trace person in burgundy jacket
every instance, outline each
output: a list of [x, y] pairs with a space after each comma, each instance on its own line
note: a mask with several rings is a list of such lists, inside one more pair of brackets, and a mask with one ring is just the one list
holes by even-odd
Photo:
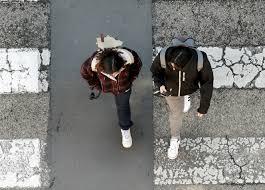
[[140, 71], [142, 64], [140, 57], [138, 56], [136, 52], [128, 48], [122, 46], [122, 42], [113, 38], [109, 36], [101, 36], [101, 38], [97, 38], [97, 44], [99, 49], [90, 56], [81, 66], [80, 72], [82, 77], [86, 80], [91, 89], [96, 89], [105, 93], [112, 93], [114, 96], [117, 109], [117, 113], [122, 136], [122, 144], [124, 148], [130, 148], [132, 145], [132, 139], [130, 129], [133, 124], [131, 120], [130, 97], [131, 94], [133, 81], [136, 79]]

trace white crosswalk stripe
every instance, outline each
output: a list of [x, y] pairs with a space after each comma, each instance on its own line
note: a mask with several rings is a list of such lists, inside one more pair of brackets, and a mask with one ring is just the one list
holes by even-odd
[[39, 139], [12, 139], [8, 140], [0, 140], [0, 188], [11, 188], [15, 187], [26, 188], [41, 187], [42, 184], [41, 179], [41, 173], [43, 172], [41, 166], [41, 148], [43, 144]]
[[168, 140], [160, 138], [155, 140], [155, 144], [154, 181], [155, 185], [195, 184], [232, 184], [261, 183], [265, 183], [265, 165], [264, 161], [265, 149], [265, 138], [235, 138], [231, 139], [225, 138], [216, 138], [200, 137], [195, 139], [184, 138], [181, 142], [178, 159], [171, 161], [167, 157]]
[[28, 92], [33, 93], [46, 92], [48, 89], [48, 67], [47, 67], [50, 63], [50, 51], [47, 49], [42, 49], [41, 51], [35, 48], [23, 48], [19, 49], [0, 49], [0, 93], [23, 93]]

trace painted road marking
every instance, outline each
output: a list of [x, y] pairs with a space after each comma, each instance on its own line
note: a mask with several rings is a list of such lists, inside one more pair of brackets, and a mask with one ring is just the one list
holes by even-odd
[[41, 159], [41, 143], [39, 139], [18, 139], [14, 140], [0, 140], [0, 188], [11, 188], [15, 187], [24, 188], [41, 187], [41, 169], [40, 165]]
[[0, 93], [4, 94], [9, 93], [23, 93], [28, 92], [32, 93], [47, 92], [48, 90], [48, 72], [50, 61], [50, 51], [47, 49], [42, 49], [41, 51], [35, 48], [32, 49], [28, 48], [23, 48], [21, 49], [0, 49]]
[[193, 184], [228, 184], [265, 183], [265, 162], [264, 158], [265, 154], [265, 138], [235, 138], [231, 139], [225, 138], [214, 138], [202, 137], [204, 138], [188, 139], [186, 138], [181, 141], [180, 149], [178, 158], [172, 161], [167, 158], [168, 139], [156, 139], [154, 152], [155, 156], [154, 167], [154, 181], [155, 185]]

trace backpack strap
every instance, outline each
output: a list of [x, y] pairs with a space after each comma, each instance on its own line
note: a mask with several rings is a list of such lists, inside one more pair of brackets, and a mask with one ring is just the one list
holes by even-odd
[[[184, 43], [176, 46], [170, 46], [163, 48], [160, 52], [160, 59], [161, 67], [165, 69], [166, 69], [166, 52], [168, 48], [172, 47], [183, 46], [187, 47]], [[189, 48], [196, 50], [198, 58], [197, 65], [197, 70], [198, 72], [202, 70], [203, 66], [203, 56], [202, 52], [194, 48], [190, 47]]]
[[180, 42], [176, 45], [168, 46], [164, 48], [160, 51], [160, 59], [161, 67], [165, 69], [166, 69], [166, 50], [167, 52], [168, 48], [182, 46], [186, 47], [188, 46], [184, 43]]
[[203, 56], [202, 52], [196, 49], [195, 49], [197, 53], [198, 58], [197, 65], [197, 71], [200, 72], [202, 70], [203, 66]]
[[170, 46], [163, 48], [160, 52], [160, 59], [161, 67], [165, 69], [166, 69], [166, 52], [169, 47], [172, 47]]

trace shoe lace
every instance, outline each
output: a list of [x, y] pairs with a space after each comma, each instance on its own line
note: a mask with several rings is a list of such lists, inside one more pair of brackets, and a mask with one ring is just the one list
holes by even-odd
[[130, 135], [130, 134], [129, 130], [126, 130], [122, 131], [123, 136], [125, 139], [129, 139]]

